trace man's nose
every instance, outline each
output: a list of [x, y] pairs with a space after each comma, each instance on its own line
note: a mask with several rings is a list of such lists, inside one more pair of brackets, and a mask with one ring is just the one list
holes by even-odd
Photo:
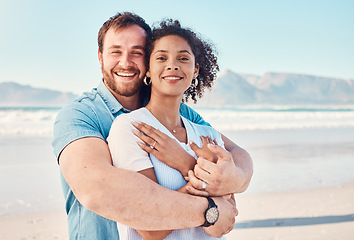
[[132, 59], [131, 58], [129, 54], [130, 53], [123, 53], [120, 58], [119, 61], [119, 66], [124, 67], [129, 67], [133, 65]]

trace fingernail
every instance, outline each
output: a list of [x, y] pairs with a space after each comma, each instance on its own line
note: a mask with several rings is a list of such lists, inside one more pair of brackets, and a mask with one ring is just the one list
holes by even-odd
[[215, 148], [215, 145], [210, 143], [207, 144], [209, 145], [214, 148]]
[[193, 141], [189, 141], [189, 145], [193, 144]]
[[136, 135], [140, 134], [138, 133], [140, 132], [135, 129], [132, 129], [133, 133]]
[[132, 125], [136, 127], [137, 125], [138, 127], [138, 123], [135, 121], [131, 122]]

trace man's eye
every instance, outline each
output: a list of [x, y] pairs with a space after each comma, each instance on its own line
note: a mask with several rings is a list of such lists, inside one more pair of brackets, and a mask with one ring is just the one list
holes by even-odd
[[144, 54], [141, 52], [132, 52], [133, 56], [134, 55], [142, 56]]

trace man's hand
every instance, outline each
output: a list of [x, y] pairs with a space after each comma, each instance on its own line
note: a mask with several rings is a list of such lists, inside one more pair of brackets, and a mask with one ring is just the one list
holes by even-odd
[[[188, 193], [196, 195], [205, 196], [222, 196], [228, 194], [237, 192], [237, 185], [234, 183], [240, 182], [244, 182], [244, 174], [242, 170], [236, 166], [230, 153], [221, 147], [217, 145], [212, 144], [208, 144], [209, 150], [217, 155], [218, 159], [216, 163], [211, 162], [201, 157], [198, 158], [197, 163], [194, 168], [194, 172], [189, 170], [188, 174], [189, 180], [193, 187], [187, 187]], [[204, 181], [206, 185], [205, 191], [202, 190], [202, 185]]]
[[140, 143], [139, 146], [145, 151], [154, 155], [158, 159], [162, 162], [171, 167], [179, 171], [183, 176], [187, 176], [189, 170], [193, 169], [196, 163], [194, 157], [187, 153], [179, 143], [174, 139], [145, 123], [136, 121], [131, 124], [138, 130], [133, 130], [133, 133], [142, 140], [146, 144]]
[[238, 215], [238, 211], [236, 207], [236, 204], [233, 197], [230, 195], [227, 196], [223, 197], [213, 197], [213, 199], [215, 203], [218, 207], [219, 213], [219, 218], [215, 224], [211, 226], [207, 227], [204, 227], [205, 232], [214, 237], [215, 237], [219, 238], [233, 230], [234, 225], [235, 221], [235, 217]]

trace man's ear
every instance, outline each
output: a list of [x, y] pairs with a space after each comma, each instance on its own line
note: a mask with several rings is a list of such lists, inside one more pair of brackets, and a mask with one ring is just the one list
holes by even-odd
[[102, 67], [103, 63], [102, 65], [103, 58], [102, 54], [98, 48], [98, 57], [101, 67]]
[[199, 73], [199, 64], [197, 63], [196, 62], [194, 74], [193, 77], [193, 79], [197, 78], [197, 77]]

